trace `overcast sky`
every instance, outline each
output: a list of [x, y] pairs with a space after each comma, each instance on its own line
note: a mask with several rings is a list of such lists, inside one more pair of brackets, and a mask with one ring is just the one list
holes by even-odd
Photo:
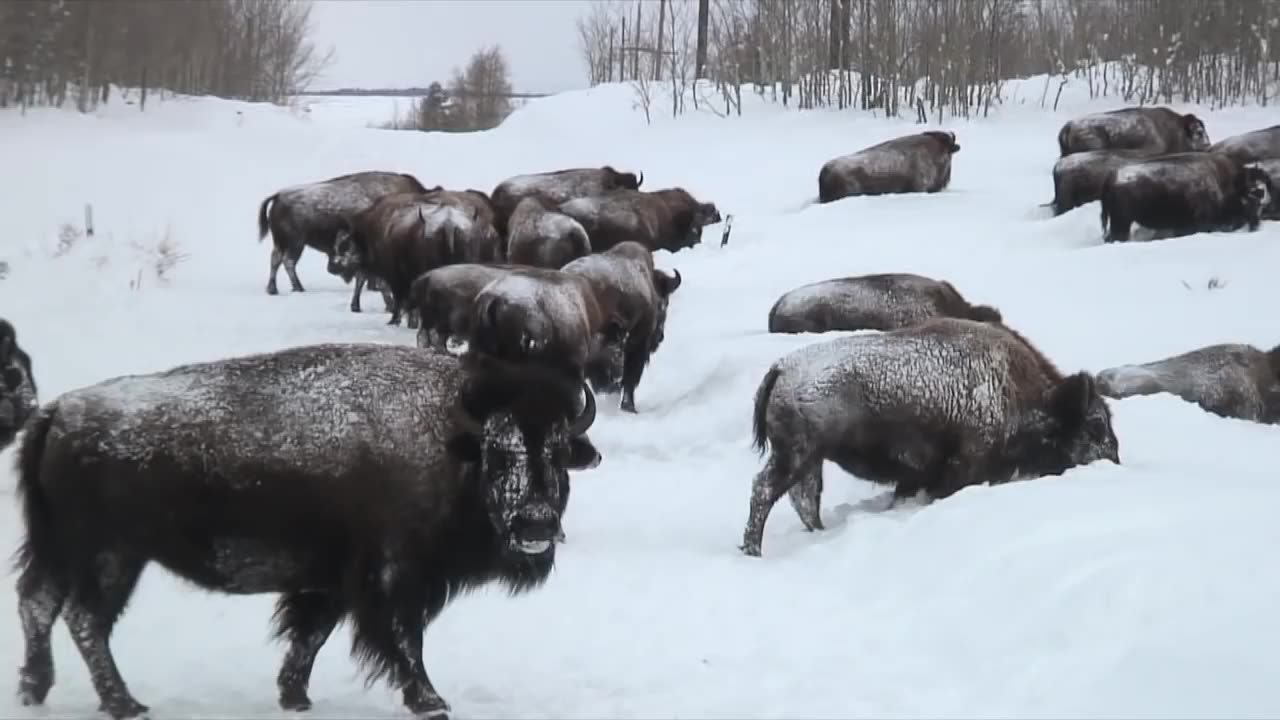
[[472, 53], [486, 45], [500, 44], [509, 63], [513, 88], [517, 92], [555, 92], [587, 86], [585, 68], [579, 56], [575, 19], [588, 10], [592, 0], [322, 0], [315, 3], [311, 16], [317, 48], [334, 47], [336, 60], [312, 86], [313, 91], [345, 87], [396, 87], [425, 86], [435, 79], [447, 84], [453, 66], [463, 67]]

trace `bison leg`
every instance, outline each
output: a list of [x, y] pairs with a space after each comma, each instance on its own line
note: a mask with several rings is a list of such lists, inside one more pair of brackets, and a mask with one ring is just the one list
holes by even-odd
[[823, 487], [822, 462], [810, 462], [806, 467], [801, 469], [797, 474], [801, 479], [789, 488], [787, 492], [790, 502], [808, 531], [818, 531], [826, 529], [820, 518], [821, 496]]
[[756, 476], [753, 482], [748, 521], [744, 530], [743, 541], [739, 548], [744, 554], [754, 557], [760, 556], [764, 528], [769, 514], [774, 505], [791, 487], [799, 476], [798, 472], [789, 472], [788, 468], [803, 469], [803, 463], [797, 464], [793, 462], [795, 454], [775, 446], [764, 467]]
[[362, 312], [361, 305], [361, 296], [365, 286], [368, 281], [366, 275], [362, 272], [358, 272], [355, 277], [350, 307], [351, 312], [358, 313]]
[[622, 375], [622, 393], [620, 409], [626, 412], [636, 413], [635, 400], [635, 391], [641, 379], [649, 360], [650, 338], [648, 332], [642, 337], [637, 333], [632, 333], [628, 338], [627, 346], [624, 353]]
[[133, 592], [145, 562], [116, 553], [102, 553], [96, 559], [97, 577], [75, 589], [66, 604], [64, 618], [73, 639], [89, 671], [93, 685], [100, 699], [99, 711], [108, 713], [114, 720], [137, 717], [148, 712], [148, 708], [132, 696], [116, 665], [109, 643], [111, 631]]
[[309, 683], [315, 659], [346, 610], [340, 597], [330, 593], [312, 592], [285, 594], [278, 601], [275, 616], [278, 637], [287, 637], [290, 643], [277, 678], [280, 708], [287, 710], [302, 711], [312, 707], [308, 693]]
[[298, 277], [296, 269], [296, 264], [302, 254], [303, 246], [296, 249], [291, 248], [285, 254], [283, 262], [286, 272], [289, 277], [293, 292], [304, 292], [305, 290]]
[[270, 295], [278, 295], [277, 278], [279, 269], [284, 259], [284, 253], [278, 247], [274, 247], [271, 254], [270, 265], [269, 280], [266, 287], [266, 292]]
[[52, 577], [29, 565], [23, 572], [17, 584], [17, 592], [19, 599], [19, 613], [25, 644], [24, 664], [19, 671], [19, 700], [23, 706], [42, 705], [54, 682], [55, 676], [50, 640], [52, 627], [62, 610], [67, 593], [65, 587]]
[[378, 288], [379, 291], [383, 299], [384, 305], [384, 310], [387, 312], [392, 312], [395, 306], [394, 299], [389, 289], [385, 288], [385, 284]]
[[423, 660], [423, 638], [428, 618], [434, 616], [444, 605], [443, 597], [434, 602], [418, 603], [392, 600], [417, 594], [412, 588], [403, 586], [394, 579], [371, 587], [356, 616], [355, 639], [355, 652], [376, 665], [375, 676], [385, 674], [393, 687], [401, 689], [405, 706], [420, 720], [447, 720], [449, 705], [435, 690], [426, 672]]
[[1119, 214], [1114, 214], [1110, 217], [1109, 226], [1104, 241], [1108, 243], [1117, 242], [1128, 242], [1130, 239], [1130, 232], [1132, 221], [1123, 215]]

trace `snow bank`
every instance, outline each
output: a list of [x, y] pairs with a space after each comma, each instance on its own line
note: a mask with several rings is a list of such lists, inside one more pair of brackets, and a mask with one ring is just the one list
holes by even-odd
[[[707, 228], [703, 246], [655, 258], [685, 277], [672, 302], [665, 341], [645, 373], [633, 417], [604, 396], [592, 436], [605, 458], [599, 469], [577, 475], [556, 572], [544, 589], [518, 600], [487, 591], [458, 600], [428, 632], [426, 666], [458, 717], [1273, 717], [1280, 713], [1279, 662], [1266, 640], [1279, 632], [1280, 581], [1268, 551], [1280, 544], [1279, 503], [1280, 429], [1217, 418], [1166, 394], [1112, 403], [1123, 465], [1077, 468], [1058, 478], [965, 490], [944, 502], [884, 510], [881, 492], [827, 465], [823, 533], [806, 533], [784, 501], [770, 517], [761, 560], [738, 554], [751, 480], [762, 462], [748, 447], [751, 396], [772, 359], [821, 337], [767, 335], [767, 311], [780, 293], [810, 281], [871, 272], [915, 272], [951, 280], [971, 302], [992, 304], [1065, 370], [1098, 370], [1227, 340], [1273, 347], [1280, 339], [1270, 312], [1280, 301], [1280, 223], [1257, 231], [1103, 247], [1096, 203], [1048, 219], [1036, 207], [1050, 198], [1057, 129], [1067, 115], [1120, 104], [1066, 104], [1057, 114], [1010, 103], [992, 120], [944, 123], [959, 136], [951, 189], [938, 195], [861, 198], [810, 207], [821, 162], [919, 127], [858, 112], [748, 110], [733, 120], [700, 115], [646, 125], [620, 85], [533, 101], [493, 132], [455, 135], [370, 130], [315, 107], [306, 120], [280, 108], [195, 98], [85, 117], [58, 111], [0, 112], [0, 154], [6, 166], [0, 258], [12, 265], [0, 301], [32, 355], [43, 398], [118, 374], [158, 370], [184, 362], [324, 341], [414, 342], [413, 331], [386, 327], [383, 312], [349, 313], [347, 288], [308, 250], [300, 265], [305, 294], [265, 295], [269, 245], [257, 242], [257, 204], [280, 187], [364, 168], [410, 171], [427, 184], [488, 189], [515, 173], [602, 163], [644, 171], [647, 188], [681, 185], [736, 216], [732, 242], [719, 248], [719, 227]], [[278, 717], [273, 681], [282, 650], [266, 642], [271, 599], [205, 596], [153, 569], [114, 636], [117, 658], [130, 687], [159, 717]], [[348, 658], [346, 637], [335, 636], [316, 664], [311, 717], [401, 717], [398, 696], [380, 686], [365, 691]], [[26, 709], [0, 698], [0, 714], [11, 717], [87, 716], [97, 705], [85, 668], [63, 630], [54, 634], [58, 679], [45, 710]], [[1270, 109], [1197, 110], [1215, 139], [1274, 123]], [[11, 592], [0, 599], [0, 668], [19, 665], [22, 645]], [[153, 250], [166, 235], [186, 257], [163, 282], [147, 278]], [[96, 235], [57, 255], [60, 227], [81, 225], [85, 203], [93, 204]], [[0, 507], [0, 545], [14, 547], [21, 522], [11, 505]], [[10, 450], [1, 455], [4, 493], [12, 487]]]

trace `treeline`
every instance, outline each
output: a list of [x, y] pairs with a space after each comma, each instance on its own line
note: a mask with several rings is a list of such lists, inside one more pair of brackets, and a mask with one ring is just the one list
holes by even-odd
[[447, 88], [439, 82], [432, 82], [424, 95], [413, 102], [408, 112], [383, 126], [387, 128], [426, 131], [465, 132], [491, 129], [498, 126], [514, 109], [512, 88], [508, 63], [500, 46], [495, 45], [480, 50], [473, 54], [465, 69], [455, 68]]
[[[1280, 81], [1280, 0], [805, 0], [602, 0], [579, 23], [580, 44], [590, 83], [630, 81], [648, 109], [654, 80], [672, 82], [672, 113], [683, 110], [677, 89], [703, 78], [719, 90], [713, 101], [727, 112], [741, 112], [741, 88], [745, 85], [778, 102], [802, 108], [827, 106], [878, 109], [893, 117], [905, 112], [970, 117], [1004, 101], [1004, 80], [1042, 74], [1086, 79], [1093, 96], [1116, 95], [1128, 102], [1199, 102], [1219, 106], [1250, 103], [1271, 104]], [[1039, 102], [1050, 104], [1057, 98], [1047, 86]], [[713, 99], [694, 93], [694, 102]]]
[[291, 95], [306, 87], [331, 60], [332, 51], [321, 54], [309, 40], [311, 4], [305, 0], [3, 0], [0, 4], [0, 105], [60, 105], [71, 97], [83, 113], [108, 100], [110, 85], [141, 88], [140, 102], [144, 108], [148, 90], [161, 89], [184, 94], [209, 94], [227, 98], [285, 103]]

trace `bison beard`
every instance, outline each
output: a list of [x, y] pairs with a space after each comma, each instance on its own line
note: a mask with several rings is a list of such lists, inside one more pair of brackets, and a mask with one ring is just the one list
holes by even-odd
[[[384, 676], [403, 693], [405, 705], [419, 717], [443, 718], [449, 709], [427, 677], [421, 654], [425, 627], [459, 593], [497, 580], [518, 593], [540, 586], [554, 565], [553, 537], [563, 505], [558, 495], [569, 469], [591, 466], [600, 458], [584, 435], [594, 418], [594, 402], [577, 411], [580, 387], [531, 368], [473, 364], [412, 348], [378, 345], [327, 345], [180, 367], [164, 373], [120, 378], [66, 394], [45, 407], [33, 420], [18, 457], [18, 489], [27, 533], [17, 556], [19, 611], [26, 644], [18, 691], [24, 705], [42, 704], [55, 679], [49, 633], [62, 616], [91, 674], [102, 708], [117, 720], [147, 711], [131, 694], [113, 660], [108, 639], [145, 566], [154, 561], [203, 588], [232, 594], [281, 593], [275, 617], [279, 635], [290, 643], [277, 680], [282, 708], [305, 710], [312, 663], [338, 621], [352, 620], [354, 656], [370, 670], [369, 681]], [[301, 390], [295, 381], [301, 374], [310, 380]]]

